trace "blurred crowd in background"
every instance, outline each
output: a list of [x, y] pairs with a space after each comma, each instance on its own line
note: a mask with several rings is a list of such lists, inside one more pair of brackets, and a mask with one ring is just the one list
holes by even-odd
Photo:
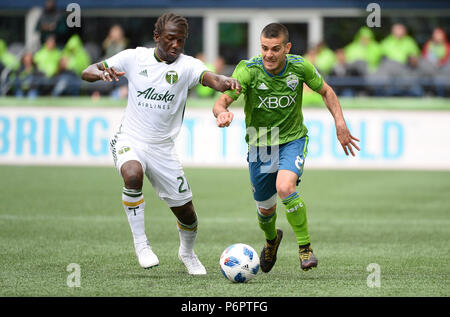
[[375, 39], [372, 30], [365, 26], [360, 28], [356, 34], [353, 41], [342, 48], [333, 51], [328, 48], [325, 43], [321, 43], [309, 51], [305, 57], [315, 65], [323, 75], [329, 79], [329, 83], [337, 88], [339, 95], [347, 96], [362, 95], [389, 96], [422, 96], [427, 95], [446, 96], [450, 74], [450, 45], [445, 32], [442, 28], [438, 27], [434, 29], [429, 39], [421, 49], [413, 37], [409, 36], [405, 25], [397, 23], [391, 27], [391, 34], [378, 43]]
[[[355, 32], [353, 41], [338, 49], [332, 50], [323, 42], [307, 50], [304, 55], [319, 71], [340, 96], [433, 96], [446, 97], [450, 96], [450, 44], [445, 30], [437, 26], [429, 36], [428, 40], [421, 48], [413, 37], [408, 34], [407, 27], [399, 22], [391, 25], [391, 33], [380, 41], [376, 40], [371, 28], [364, 26]], [[130, 42], [126, 37], [123, 27], [119, 24], [112, 25], [106, 38], [100, 43], [85, 43], [78, 33], [68, 34], [65, 30], [65, 16], [56, 9], [53, 1], [48, 0], [35, 29], [40, 32], [41, 40], [40, 47], [33, 50], [26, 50], [22, 47], [8, 47], [5, 41], [0, 38], [0, 55], [1, 95], [33, 98], [39, 96], [77, 96], [81, 94], [96, 97], [103, 95], [109, 95], [115, 98], [127, 98], [127, 82], [125, 77], [113, 84], [100, 82], [87, 84], [81, 81], [80, 74], [89, 64], [100, 61], [130, 47]], [[225, 58], [220, 57], [215, 61], [206, 61], [201, 51], [194, 56], [203, 60], [210, 70], [227, 75]], [[207, 87], [199, 86], [192, 92], [198, 97], [210, 97], [216, 93]]]

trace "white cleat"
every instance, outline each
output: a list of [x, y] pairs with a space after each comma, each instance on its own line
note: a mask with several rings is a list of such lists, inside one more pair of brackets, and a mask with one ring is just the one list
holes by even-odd
[[146, 269], [148, 269], [156, 266], [159, 264], [159, 260], [155, 253], [152, 250], [150, 246], [145, 246], [145, 247], [136, 252], [136, 253], [140, 266]]
[[207, 275], [206, 270], [198, 258], [196, 254], [192, 252], [191, 254], [184, 254], [178, 253], [178, 257], [182, 263], [186, 266], [187, 269], [189, 274], [194, 275]]

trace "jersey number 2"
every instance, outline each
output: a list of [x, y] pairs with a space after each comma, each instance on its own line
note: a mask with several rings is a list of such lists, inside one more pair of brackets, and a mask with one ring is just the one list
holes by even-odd
[[[181, 182], [178, 189], [179, 193], [183, 193], [187, 191], [189, 189], [189, 185], [185, 178], [183, 176], [179, 176], [178, 178], [177, 176], [177, 180], [179, 180]], [[187, 186], [185, 188], [185, 182]]]

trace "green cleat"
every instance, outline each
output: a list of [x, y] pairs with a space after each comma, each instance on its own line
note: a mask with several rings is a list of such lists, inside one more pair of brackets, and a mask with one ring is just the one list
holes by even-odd
[[262, 271], [262, 272], [267, 273], [271, 270], [274, 265], [276, 261], [276, 259], [277, 251], [283, 236], [283, 232], [281, 229], [277, 229], [277, 236], [271, 244], [269, 241], [267, 241], [261, 253], [260, 258], [260, 267]]
[[313, 251], [310, 245], [309, 244], [305, 246], [299, 246], [299, 257], [302, 270], [307, 271], [318, 266], [318, 260], [316, 257], [313, 253]]

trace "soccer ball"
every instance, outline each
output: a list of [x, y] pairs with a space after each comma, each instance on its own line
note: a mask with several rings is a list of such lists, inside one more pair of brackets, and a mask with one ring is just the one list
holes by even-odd
[[242, 283], [247, 282], [256, 276], [259, 269], [260, 263], [259, 257], [255, 250], [250, 246], [242, 243], [238, 243], [230, 246], [224, 250], [220, 258], [220, 267], [223, 274], [227, 279], [233, 282]]

